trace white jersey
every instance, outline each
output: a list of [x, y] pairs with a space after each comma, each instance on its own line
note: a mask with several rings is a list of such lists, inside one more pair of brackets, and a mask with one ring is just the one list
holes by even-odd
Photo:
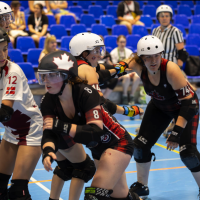
[[38, 107], [35, 102], [26, 79], [26, 77], [21, 68], [16, 64], [7, 60], [7, 63], [3, 69], [2, 73], [2, 77], [0, 79], [0, 105], [2, 102], [2, 100], [14, 100], [13, 108], [14, 112], [11, 118], [8, 122], [2, 123], [5, 127], [5, 132], [3, 138], [7, 141], [14, 144], [20, 145], [37, 146], [41, 146], [41, 140], [43, 132], [42, 127], [43, 129], [43, 121], [41, 113]]

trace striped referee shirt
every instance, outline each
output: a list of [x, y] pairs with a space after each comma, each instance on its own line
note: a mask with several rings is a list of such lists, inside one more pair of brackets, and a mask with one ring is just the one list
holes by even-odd
[[174, 62], [177, 63], [178, 52], [176, 48], [175, 44], [179, 43], [184, 42], [183, 35], [181, 31], [177, 28], [173, 26], [167, 27], [162, 33], [161, 28], [160, 26], [154, 29], [153, 30], [152, 35], [153, 35], [159, 38], [162, 42], [164, 46], [164, 58], [166, 59]]

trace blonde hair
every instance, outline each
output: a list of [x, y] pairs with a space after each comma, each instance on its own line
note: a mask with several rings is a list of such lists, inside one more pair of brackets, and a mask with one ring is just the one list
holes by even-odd
[[46, 54], [50, 53], [49, 44], [49, 42], [53, 41], [56, 42], [56, 37], [54, 35], [50, 35], [46, 37], [45, 42], [43, 53]]

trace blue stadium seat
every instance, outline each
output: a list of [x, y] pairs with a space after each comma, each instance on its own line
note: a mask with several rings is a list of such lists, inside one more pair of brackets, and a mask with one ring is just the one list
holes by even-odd
[[91, 25], [96, 23], [95, 20], [94, 15], [90, 14], [82, 14], [81, 17], [80, 23], [82, 24], [86, 24], [85, 25], [87, 29], [87, 31], [91, 31]]
[[196, 5], [200, 5], [200, 1], [198, 1], [200, 0], [196, 1]]
[[51, 25], [50, 29], [50, 33], [51, 35], [55, 35], [57, 42], [60, 42], [61, 41], [61, 37], [64, 36], [68, 35], [67, 34], [65, 28], [65, 26], [61, 24], [56, 24], [58, 25]]
[[[21, 6], [25, 8], [23, 9], [25, 9], [29, 8], [28, 1], [20, 1]], [[6, 2], [7, 2], [7, 1], [6, 0]], [[9, 5], [10, 5], [10, 4], [9, 3]]]
[[187, 5], [191, 8], [190, 9], [194, 10], [194, 5], [193, 1], [189, 1], [183, 0], [185, 1], [180, 1], [180, 4], [183, 5]]
[[178, 5], [177, 1], [167, 1], [169, 0], [165, 1], [164, 2], [165, 5], [169, 5], [170, 7], [170, 5], [174, 7], [172, 8], [176, 11], [177, 11]]
[[120, 35], [125, 35], [125, 36], [129, 34], [128, 31], [127, 27], [124, 25], [116, 25], [118, 24], [112, 26], [112, 34], [115, 35], [119, 36]]
[[72, 24], [76, 24], [76, 22], [73, 16], [69, 15], [62, 15], [60, 18], [60, 24], [63, 24], [64, 25], [66, 30], [69, 31], [71, 30], [71, 26]]
[[200, 51], [200, 35], [198, 34], [188, 34], [186, 38], [186, 45], [194, 45], [198, 47]]
[[44, 36], [40, 38], [39, 43], [39, 48], [42, 48], [43, 50], [44, 46], [46, 37]]
[[33, 68], [37, 68], [39, 63], [38, 62], [39, 57], [42, 50], [43, 49], [38, 49], [40, 48], [36, 49], [29, 49], [28, 52], [27, 58], [27, 62], [30, 62], [31, 63]]
[[22, 37], [18, 37], [17, 39], [16, 48], [21, 50], [21, 51], [23, 55], [27, 55], [28, 51], [28, 49], [32, 48], [36, 48], [35, 46], [34, 39], [33, 41], [32, 37], [28, 36], [24, 36]]
[[189, 34], [200, 34], [200, 21], [199, 24], [190, 24], [189, 29]]
[[28, 24], [28, 19], [30, 15], [25, 15], [25, 17], [26, 29], [24, 30], [29, 31]]
[[83, 32], [87, 32], [86, 27], [84, 24], [75, 24], [71, 25], [71, 30], [70, 35], [73, 36], [79, 33]]
[[88, 1], [79, 1], [77, 2], [78, 6], [81, 6], [83, 10], [83, 11], [87, 11], [88, 13], [88, 8], [91, 4], [92, 6], [92, 2], [87, 0]]
[[20, 62], [24, 62], [23, 56], [22, 55], [21, 50], [17, 49], [9, 49], [8, 52], [8, 56], [10, 57], [11, 61], [16, 63]]
[[66, 48], [69, 52], [69, 44], [73, 36], [63, 36], [61, 39], [61, 48]]
[[152, 33], [154, 28], [156, 28], [161, 25], [157, 23], [156, 24], [152, 24], [151, 29], [151, 33]]
[[100, 23], [105, 25], [107, 29], [108, 28], [112, 28], [112, 27], [115, 23], [116, 25], [114, 17], [111, 15], [104, 15], [100, 16]]
[[184, 41], [186, 38], [186, 32], [184, 26], [181, 24], [174, 24], [173, 26], [177, 27], [179, 30], [180, 28], [180, 30], [183, 34]]
[[95, 20], [99, 20], [100, 16], [103, 15], [104, 15], [102, 7], [99, 5], [90, 5], [89, 8], [89, 14], [93, 14], [95, 18]]
[[107, 47], [106, 45], [106, 51], [108, 51], [110, 53], [112, 51], [112, 47]]
[[157, 8], [156, 9], [161, 5], [161, 1], [150, 1], [152, 0], [148, 1], [147, 5], [153, 5]]
[[153, 5], [144, 5], [143, 8], [143, 15], [150, 15], [154, 21], [155, 19], [156, 21], [156, 7]]
[[195, 45], [186, 45], [185, 47], [186, 51], [190, 54], [188, 55], [199, 56], [200, 54], [200, 53], [197, 46]]
[[63, 47], [59, 48], [59, 50], [65, 51], [69, 52], [70, 51], [66, 48], [61, 48]]
[[112, 15], [116, 20], [117, 18], [117, 6], [115, 5], [109, 5], [111, 6], [107, 6], [107, 15]]
[[48, 29], [46, 30], [50, 31], [50, 26], [57, 23], [56, 22], [54, 15], [46, 15], [48, 18]]
[[152, 24], [153, 24], [153, 22], [150, 16], [151, 15], [141, 15], [140, 21], [144, 23], [146, 28], [149, 29], [150, 29]]
[[141, 12], [142, 10], [143, 12], [144, 1], [137, 1], [139, 4]]
[[108, 35], [108, 32], [105, 25], [103, 24], [92, 24], [92, 25], [91, 29], [92, 27], [91, 32], [97, 34], [98, 35], [102, 35], [103, 36]]
[[140, 37], [146, 36], [144, 35], [148, 35], [148, 31], [147, 31], [146, 27], [138, 25], [133, 25], [132, 35], [133, 34], [137, 34], [142, 36]]
[[185, 14], [188, 18], [189, 20], [191, 18], [192, 14], [190, 7], [191, 6], [185, 5], [179, 5], [178, 8], [178, 14], [180, 15], [181, 14]]
[[104, 36], [104, 41], [106, 48], [107, 46], [112, 48], [113, 50], [116, 46], [117, 48], [117, 35], [106, 35], [108, 36]]
[[137, 49], [137, 44], [139, 40], [141, 37], [141, 36], [136, 34], [134, 35], [127, 35], [126, 37], [127, 43], [126, 44], [127, 46], [131, 46], [133, 49]]
[[78, 18], [79, 20], [82, 14], [83, 14], [83, 10], [81, 6], [70, 6], [69, 9], [69, 11], [75, 14]]
[[127, 48], [133, 52], [133, 53], [137, 50], [135, 49], [131, 46], [126, 46], [126, 48]]
[[28, 80], [28, 84], [38, 83], [38, 82], [35, 76], [34, 70], [31, 63], [29, 62], [25, 62], [27, 63], [16, 63], [19, 65], [23, 71], [25, 75]]
[[8, 45], [8, 49], [14, 49], [13, 46], [14, 45], [10, 42]]
[[[194, 24], [200, 23], [200, 14], [198, 15], [194, 15], [191, 17], [191, 21], [193, 25]], [[199, 7], [199, 9], [200, 9], [200, 8]]]
[[73, 6], [73, 1], [67, 1], [68, 7], [71, 6]]
[[184, 14], [180, 14], [182, 15], [175, 15], [174, 20], [174, 24], [181, 24], [185, 27], [183, 28], [187, 28], [188, 30], [189, 26], [189, 21], [186, 15]]
[[106, 11], [108, 4], [109, 6], [109, 1], [95, 1], [95, 5], [99, 5], [102, 6], [103, 10]]
[[194, 8], [194, 15], [199, 15], [200, 13], [200, 3], [198, 6], [197, 4]]
[[122, 1], [120, 0], [114, 1], [116, 0], [114, 0], [113, 3], [113, 5], [117, 5]]

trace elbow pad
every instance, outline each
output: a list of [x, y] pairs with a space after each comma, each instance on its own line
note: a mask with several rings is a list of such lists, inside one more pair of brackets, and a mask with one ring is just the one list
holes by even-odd
[[112, 115], [116, 113], [117, 109], [117, 105], [108, 99], [106, 99], [104, 104], [108, 110]]
[[50, 142], [54, 143], [55, 147], [55, 152], [59, 151], [58, 150], [59, 138], [52, 130], [46, 129], [43, 131], [43, 134], [41, 143], [41, 147], [43, 147], [44, 144], [48, 142]]
[[0, 113], [0, 122], [6, 122], [10, 120], [14, 111], [13, 108], [10, 107], [3, 104], [1, 104]]
[[98, 78], [100, 84], [101, 84], [110, 79], [111, 77], [111, 75], [109, 71], [107, 70], [101, 70], [97, 71], [97, 72], [99, 76], [99, 80]]
[[76, 133], [74, 138], [73, 138], [76, 143], [78, 143], [85, 144], [87, 148], [92, 148], [97, 146], [100, 141], [101, 143], [101, 138], [105, 133], [104, 131], [95, 124], [87, 124], [85, 125], [77, 125]]
[[189, 55], [185, 48], [184, 48], [180, 50], [178, 50], [178, 60], [179, 58], [182, 62], [186, 62], [186, 61]]
[[198, 114], [199, 110], [198, 98], [196, 97], [196, 93], [191, 99], [182, 100], [181, 103], [181, 108], [179, 114], [179, 116], [181, 116], [188, 121], [188, 122], [192, 120], [193, 117], [197, 114]]

